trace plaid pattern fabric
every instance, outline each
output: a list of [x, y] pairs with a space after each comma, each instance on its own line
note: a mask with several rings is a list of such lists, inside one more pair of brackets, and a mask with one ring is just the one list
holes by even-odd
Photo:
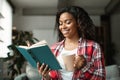
[[[99, 44], [96, 43], [90, 40], [86, 40], [81, 38], [79, 40], [79, 44], [77, 53], [78, 55], [82, 55], [86, 58], [87, 62], [87, 65], [85, 66], [80, 70], [75, 71], [73, 75], [72, 80], [105, 80], [105, 71], [104, 58], [103, 54], [100, 48]], [[55, 44], [51, 47], [51, 49], [55, 56], [58, 56], [63, 48], [63, 45], [65, 40], [64, 40], [60, 42]], [[50, 80], [62, 80], [61, 76], [59, 71], [52, 71], [51, 70], [50, 75], [52, 79]]]

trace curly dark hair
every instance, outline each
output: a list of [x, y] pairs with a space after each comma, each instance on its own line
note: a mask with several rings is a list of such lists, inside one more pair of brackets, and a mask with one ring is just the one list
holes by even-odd
[[58, 34], [58, 41], [60, 41], [64, 39], [64, 37], [60, 30], [59, 29], [59, 19], [62, 13], [67, 12], [71, 14], [75, 19], [78, 25], [79, 23], [80, 27], [79, 26], [78, 31], [79, 37], [85, 38], [83, 39], [95, 40], [96, 36], [95, 38], [95, 27], [92, 20], [91, 19], [88, 14], [83, 8], [76, 6], [68, 6], [63, 8], [62, 8], [59, 10], [58, 11], [56, 15], [56, 16], [55, 30], [57, 30]]

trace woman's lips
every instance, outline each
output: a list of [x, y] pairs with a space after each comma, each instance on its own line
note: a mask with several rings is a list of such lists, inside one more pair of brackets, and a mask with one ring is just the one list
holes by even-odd
[[62, 33], [64, 34], [68, 34], [69, 30], [63, 30]]

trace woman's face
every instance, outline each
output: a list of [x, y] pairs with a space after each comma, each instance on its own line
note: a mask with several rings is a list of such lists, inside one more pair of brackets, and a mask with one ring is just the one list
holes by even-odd
[[70, 13], [66, 12], [64, 14], [63, 12], [60, 16], [59, 21], [59, 29], [65, 38], [72, 38], [76, 36], [79, 37], [78, 34], [78, 32], [77, 27], [78, 27], [77, 23], [75, 19]]

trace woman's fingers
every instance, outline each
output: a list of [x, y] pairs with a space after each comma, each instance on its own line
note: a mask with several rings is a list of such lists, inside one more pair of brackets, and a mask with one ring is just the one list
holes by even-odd
[[50, 70], [48, 66], [49, 65], [45, 65], [44, 62], [41, 66], [38, 62], [37, 64], [37, 66], [39, 73], [43, 76], [47, 76]]
[[44, 67], [45, 69], [45, 64], [44, 63], [40, 66], [39, 71], [41, 75], [43, 75]]
[[42, 72], [42, 75], [45, 76], [46, 76], [46, 74], [48, 70], [48, 66], [47, 64]]
[[75, 55], [74, 67], [76, 69], [81, 69], [84, 65], [85, 67], [86, 61], [83, 55], [77, 55], [76, 57]]
[[39, 71], [40, 65], [40, 64], [41, 63], [37, 62], [37, 67]]

